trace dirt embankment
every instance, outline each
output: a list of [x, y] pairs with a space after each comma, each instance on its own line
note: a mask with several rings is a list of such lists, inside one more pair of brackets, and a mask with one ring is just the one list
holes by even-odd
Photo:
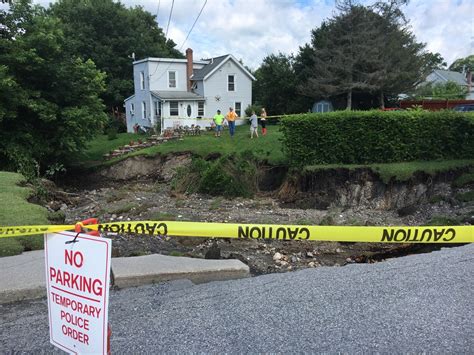
[[[424, 174], [416, 174], [405, 182], [390, 181], [385, 184], [377, 174], [367, 169], [337, 169], [309, 172], [289, 173], [286, 167], [260, 166], [258, 181], [260, 191], [252, 198], [227, 198], [200, 194], [179, 194], [172, 190], [170, 183], [177, 169], [190, 163], [192, 159], [191, 153], [152, 157], [133, 157], [84, 178], [89, 184], [86, 189], [70, 188], [79, 196], [68, 203], [49, 204], [51, 210], [61, 209], [68, 223], [96, 216], [102, 221], [151, 220], [173, 220], [184, 221], [283, 224], [338, 225], [425, 225], [441, 217], [441, 223], [472, 224], [474, 219], [474, 207], [471, 202], [464, 202], [456, 198], [457, 194], [470, 190], [472, 186], [453, 188], [452, 181], [462, 174], [462, 170], [454, 171], [431, 176]], [[113, 235], [113, 254], [118, 257], [156, 253], [197, 257], [237, 258], [248, 264], [254, 274], [286, 271], [309, 267], [340, 265], [356, 262], [376, 262], [386, 258], [416, 252], [432, 250], [441, 246], [321, 242], [242, 240], [217, 240], [197, 238], [167, 237], [163, 238], [137, 235]]]
[[441, 172], [433, 176], [419, 171], [405, 181], [398, 181], [392, 178], [389, 182], [384, 182], [377, 173], [367, 168], [348, 169], [344, 168], [331, 169], [295, 173], [287, 177], [277, 193], [278, 199], [284, 204], [298, 208], [308, 208], [325, 209], [335, 207], [349, 208], [362, 207], [378, 210], [396, 210], [408, 214], [420, 204], [427, 203], [433, 198], [451, 201], [459, 190], [452, 187], [452, 182], [468, 169], [458, 169], [454, 171]]

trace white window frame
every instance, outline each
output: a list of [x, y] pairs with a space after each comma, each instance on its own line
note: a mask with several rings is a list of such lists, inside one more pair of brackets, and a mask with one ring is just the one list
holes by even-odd
[[[242, 118], [242, 102], [234, 102], [234, 111], [240, 119], [241, 116]], [[237, 108], [237, 104], [240, 104], [240, 108], [238, 111]], [[240, 111], [239, 112], [239, 113], [236, 112]]]
[[[178, 84], [177, 86], [178, 80], [178, 72], [175, 70], [169, 70], [168, 73], [168, 88], [174, 88], [174, 89], [178, 88]], [[175, 78], [174, 79], [174, 86], [169, 85], [171, 84], [170, 74], [173, 73], [174, 73]]]
[[134, 116], [135, 112], [135, 108], [134, 103], [130, 103], [130, 112], [131, 116]]
[[[230, 92], [235, 92], [236, 90], [236, 75], [234, 74], [228, 74], [227, 77], [227, 91]], [[229, 90], [229, 86], [231, 83], [229, 79], [231, 78], [229, 77], [233, 77], [233, 83], [232, 81], [233, 86], [233, 90]]]
[[[179, 117], [179, 102], [175, 101], [170, 101], [169, 104], [169, 116], [172, 117]], [[176, 104], [177, 114], [175, 115], [172, 114], [172, 109], [171, 105], [174, 104]]]
[[144, 71], [141, 71], [140, 74], [140, 86], [141, 90], [145, 90], [145, 76]]
[[[203, 117], [205, 116], [205, 105], [204, 101], [198, 101], [198, 116]], [[200, 107], [202, 104], [202, 108]]]
[[147, 112], [146, 101], [142, 101], [142, 119], [146, 119], [148, 117], [146, 116]]

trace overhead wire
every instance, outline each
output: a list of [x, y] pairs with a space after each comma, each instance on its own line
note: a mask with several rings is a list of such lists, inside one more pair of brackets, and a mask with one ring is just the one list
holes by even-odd
[[176, 1], [172, 0], [172, 4], [170, 12], [168, 21], [166, 30], [165, 34], [165, 38], [169, 37], [168, 36], [168, 32], [171, 19], [174, 5], [174, 2]]
[[[181, 51], [190, 35], [194, 28], [204, 9], [206, 5], [208, 0], [205, 0], [205, 1], [198, 14], [185, 39], [182, 43], [180, 47], [179, 46], [179, 51]], [[171, 62], [163, 72], [156, 80], [159, 80], [167, 71], [171, 65], [172, 64]], [[154, 72], [150, 75], [150, 77], [154, 75], [156, 72], [158, 68], [158, 65], [157, 65]]]

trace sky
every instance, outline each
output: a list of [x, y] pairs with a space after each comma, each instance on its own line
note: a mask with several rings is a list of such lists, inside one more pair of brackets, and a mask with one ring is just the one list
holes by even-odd
[[[332, 16], [335, 11], [334, 0], [206, 0], [175, 0], [167, 37], [172, 39], [183, 53], [188, 47], [193, 49], [195, 59], [214, 57], [230, 53], [252, 69], [258, 68], [265, 57], [280, 52], [286, 54], [297, 53], [299, 47], [309, 42], [311, 30], [319, 26], [323, 20]], [[458, 58], [474, 54], [474, 0], [411, 0], [407, 6], [403, 7], [404, 12], [410, 22], [410, 26], [418, 41], [426, 43], [429, 51], [441, 53], [448, 65]], [[157, 16], [159, 26], [166, 30], [173, 0], [121, 0], [127, 6], [142, 6], [148, 11]], [[186, 42], [185, 39], [205, 2], [204, 9]], [[375, 0], [362, 0], [358, 2], [368, 5], [372, 4]], [[45, 7], [50, 0], [35, 0]]]
[[[311, 29], [318, 27], [324, 19], [331, 17], [335, 11], [334, 0], [208, 0], [201, 15], [187, 41], [183, 43], [205, 0], [175, 0], [167, 37], [172, 39], [182, 51], [189, 47], [193, 49], [195, 59], [213, 57], [230, 53], [252, 69], [256, 69], [267, 55], [281, 52], [285, 54], [297, 53], [299, 47], [309, 42]], [[426, 43], [429, 51], [440, 53], [449, 65], [456, 59], [474, 54], [474, 0], [411, 0], [407, 6], [403, 7], [404, 12], [410, 22], [410, 26], [418, 41]], [[173, 0], [122, 0], [128, 6], [140, 5], [157, 16], [159, 25], [166, 30]], [[375, 1], [361, 0], [361, 3], [369, 5]]]

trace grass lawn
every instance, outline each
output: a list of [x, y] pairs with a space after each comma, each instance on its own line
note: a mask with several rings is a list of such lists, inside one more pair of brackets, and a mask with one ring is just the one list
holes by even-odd
[[145, 140], [146, 136], [142, 134], [128, 133], [117, 133], [117, 138], [113, 140], [109, 140], [107, 135], [100, 135], [91, 141], [88, 148], [84, 154], [79, 157], [79, 163], [83, 163], [87, 165], [91, 165], [103, 161], [103, 155], [119, 147], [128, 144], [131, 140], [136, 141], [139, 139]]
[[[263, 160], [267, 160], [270, 164], [279, 165], [284, 165], [288, 163], [287, 159], [282, 150], [281, 139], [282, 135], [277, 124], [268, 126], [267, 136], [253, 139], [249, 139], [249, 125], [236, 126], [236, 134], [232, 140], [229, 135], [228, 130], [224, 131], [221, 138], [215, 138], [213, 132], [203, 132], [201, 136], [187, 136], [181, 141], [170, 141], [157, 146], [147, 148], [107, 161], [102, 160], [102, 155], [119, 146], [126, 144], [131, 140], [144, 139], [144, 135], [125, 133], [119, 134], [119, 138], [110, 142], [105, 134], [92, 141], [89, 149], [84, 155], [83, 166], [104, 166], [111, 165], [130, 156], [145, 155], [152, 156], [158, 154], [189, 151], [204, 157], [211, 153], [219, 152], [224, 155], [247, 151], [253, 151]], [[340, 168], [353, 169], [363, 167], [367, 167], [378, 173], [384, 182], [388, 182], [392, 177], [401, 182], [407, 180], [416, 172], [421, 171], [432, 175], [438, 172], [469, 166], [474, 166], [474, 159], [467, 160], [427, 161], [382, 164], [356, 165], [335, 164], [310, 166], [304, 167], [306, 171]]]
[[[26, 199], [33, 193], [30, 188], [18, 186], [24, 179], [22, 175], [16, 173], [4, 172], [0, 172], [0, 225], [4, 226], [23, 225], [50, 224], [47, 218], [47, 210], [41, 206], [29, 203]], [[34, 250], [43, 248], [43, 235], [31, 236], [8, 238], [0, 238], [0, 256], [16, 255], [25, 250]]]
[[143, 139], [147, 136], [132, 134], [120, 134], [117, 140], [108, 141], [106, 135], [99, 136], [91, 143], [90, 147], [81, 159], [84, 166], [97, 166], [97, 162], [102, 160], [102, 165], [111, 165], [129, 156], [144, 155], [153, 156], [157, 154], [164, 154], [172, 152], [182, 152], [189, 151], [204, 157], [211, 153], [219, 152], [224, 155], [251, 150], [263, 159], [267, 160], [272, 164], [282, 164], [286, 163], [286, 159], [281, 149], [281, 144], [280, 139], [282, 135], [279, 130], [279, 126], [271, 125], [267, 126], [267, 135], [258, 138], [250, 139], [249, 125], [237, 126], [235, 135], [231, 140], [228, 129], [222, 132], [222, 137], [216, 139], [213, 132], [204, 132], [199, 136], [187, 136], [181, 141], [176, 140], [140, 150], [131, 153], [105, 162], [102, 159], [103, 154], [122, 145], [127, 144], [131, 140]]

